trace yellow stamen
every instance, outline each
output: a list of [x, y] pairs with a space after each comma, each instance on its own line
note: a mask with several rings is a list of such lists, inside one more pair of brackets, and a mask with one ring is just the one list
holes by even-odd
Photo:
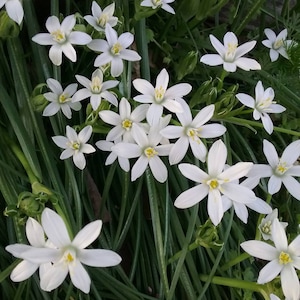
[[269, 221], [267, 222], [262, 226], [261, 227], [261, 231], [266, 234], [269, 234], [270, 236], [271, 232], [271, 227], [272, 223], [273, 222]]
[[156, 7], [160, 5], [162, 5], [162, 1], [160, 0], [152, 0], [152, 2]]
[[159, 153], [154, 149], [155, 148], [149, 147], [145, 149], [144, 152], [144, 153], [147, 157], [148, 158], [152, 158]]
[[279, 256], [279, 263], [282, 264], [287, 264], [292, 262], [293, 261], [288, 253], [282, 251]]
[[70, 252], [66, 255], [66, 262], [69, 263], [74, 261], [74, 258]]
[[71, 144], [71, 148], [74, 150], [79, 150], [80, 148], [80, 143], [76, 142], [72, 142]]
[[111, 49], [111, 53], [114, 55], [119, 55], [122, 49], [122, 47], [120, 43], [118, 42], [114, 44]]
[[127, 130], [130, 130], [132, 126], [132, 121], [128, 119], [126, 119], [122, 121], [122, 127]]
[[278, 40], [274, 43], [273, 48], [276, 50], [283, 46], [284, 42], [283, 39], [279, 39], [281, 40]]
[[227, 49], [225, 56], [226, 56], [226, 60], [231, 61], [234, 59], [236, 50], [238, 45], [239, 44], [233, 43], [228, 43], [227, 46], [226, 51]]
[[92, 92], [96, 94], [101, 92], [102, 87], [102, 83], [101, 79], [97, 76], [96, 76], [92, 78], [91, 86]]
[[218, 188], [219, 184], [217, 180], [215, 179], [214, 179], [210, 181], [209, 185], [211, 189], [215, 189]]
[[276, 168], [276, 173], [280, 175], [284, 174], [288, 169], [286, 162], [279, 162]]
[[61, 94], [59, 97], [59, 103], [64, 103], [69, 101], [70, 100], [69, 95], [65, 94]]
[[109, 18], [110, 17], [106, 14], [101, 14], [101, 15], [97, 22], [99, 26], [103, 28], [105, 27], [107, 22], [108, 22]]
[[57, 42], [60, 43], [64, 42], [66, 40], [65, 35], [60, 29], [57, 30], [51, 33], [52, 38]]
[[162, 86], [158, 86], [160, 87], [155, 88], [155, 99], [157, 102], [161, 102], [162, 101], [164, 97], [165, 91]]

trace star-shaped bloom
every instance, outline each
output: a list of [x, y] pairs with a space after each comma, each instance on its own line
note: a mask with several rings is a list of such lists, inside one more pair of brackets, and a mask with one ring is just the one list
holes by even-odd
[[46, 291], [50, 291], [57, 288], [63, 282], [69, 272], [73, 285], [85, 293], [89, 293], [91, 280], [83, 265], [98, 267], [106, 267], [118, 265], [121, 261], [121, 257], [116, 253], [114, 251], [102, 249], [84, 249], [97, 239], [100, 233], [102, 226], [102, 221], [100, 220], [93, 221], [80, 230], [72, 241], [70, 238], [65, 225], [61, 217], [57, 213], [47, 208], [42, 212], [42, 225], [49, 240], [58, 248], [57, 251], [59, 254], [58, 258], [54, 261], [52, 266], [41, 279], [41, 288]]
[[171, 112], [178, 113], [183, 112], [183, 108], [179, 102], [174, 100], [181, 98], [186, 95], [190, 92], [192, 88], [190, 84], [184, 83], [177, 84], [169, 88], [168, 87], [169, 79], [169, 75], [165, 68], [158, 74], [155, 87], [145, 79], [137, 79], [133, 80], [133, 84], [136, 90], [143, 94], [134, 97], [133, 99], [138, 102], [143, 103], [152, 103], [146, 115], [147, 121], [150, 125], [156, 124], [161, 116], [163, 112], [163, 108], [167, 109]]
[[108, 156], [105, 162], [105, 165], [110, 165], [117, 159], [120, 166], [125, 172], [128, 172], [130, 170], [130, 166], [129, 159], [124, 157], [119, 156], [114, 152], [112, 151], [112, 147], [116, 145], [122, 141], [120, 137], [116, 139], [113, 142], [105, 140], [101, 140], [97, 142], [96, 141], [96, 145], [100, 150], [105, 151], [111, 152]]
[[79, 75], [75, 75], [78, 82], [82, 84], [84, 88], [79, 90], [74, 94], [73, 98], [73, 102], [77, 102], [90, 97], [90, 102], [93, 110], [97, 110], [101, 102], [101, 99], [104, 99], [116, 106], [118, 106], [118, 102], [116, 96], [112, 93], [107, 90], [116, 87], [120, 82], [115, 80], [110, 80], [103, 82], [103, 75], [102, 70], [98, 69], [93, 72], [91, 80], [83, 76]]
[[141, 58], [139, 54], [136, 51], [127, 49], [133, 42], [134, 38], [133, 34], [127, 32], [123, 33], [118, 37], [117, 33], [107, 22], [105, 29], [105, 33], [107, 41], [100, 39], [95, 39], [87, 46], [92, 50], [98, 52], [103, 52], [102, 54], [98, 55], [94, 62], [94, 66], [97, 67], [105, 65], [109, 63], [111, 64], [111, 75], [114, 77], [118, 77], [123, 71], [123, 60], [132, 61], [139, 61]]
[[171, 3], [175, 1], [176, 0], [143, 0], [140, 5], [143, 6], [147, 7], [151, 7], [152, 9], [156, 9], [161, 7], [164, 10], [172, 14], [176, 14], [175, 13], [174, 9], [167, 3]]
[[162, 137], [159, 133], [160, 129], [161, 129], [159, 125], [151, 127], [148, 136], [145, 132], [139, 125], [133, 124], [132, 127], [132, 135], [136, 143], [121, 142], [111, 148], [112, 151], [116, 153], [117, 156], [128, 158], [138, 158], [132, 168], [131, 173], [131, 181], [134, 181], [142, 175], [145, 171], [148, 165], [155, 179], [159, 182], [166, 182], [168, 174], [166, 167], [160, 158], [160, 156], [165, 156], [169, 155], [172, 145], [173, 144], [158, 145]]
[[[259, 230], [261, 233], [264, 240], [273, 240], [272, 236], [272, 232], [271, 230], [274, 219], [278, 219], [278, 209], [276, 208], [264, 218], [262, 220], [259, 226], [258, 225]], [[281, 226], [285, 229], [287, 227], [288, 223], [286, 222], [280, 222]]]
[[236, 36], [233, 32], [227, 32], [224, 37], [223, 40], [224, 45], [214, 36], [212, 34], [209, 36], [211, 43], [215, 49], [219, 54], [206, 54], [201, 57], [200, 61], [207, 65], [212, 66], [223, 65], [224, 70], [228, 72], [235, 72], [237, 67], [238, 67], [246, 71], [253, 70], [260, 70], [261, 68], [260, 64], [256, 60], [248, 58], [241, 57], [253, 49], [256, 44], [256, 41], [250, 41], [238, 46], [238, 40]]
[[283, 152], [280, 159], [273, 144], [266, 140], [263, 140], [263, 151], [269, 164], [270, 165], [260, 164], [255, 164], [247, 176], [250, 177], [254, 176], [254, 177], [258, 176], [261, 178], [270, 177], [268, 184], [268, 192], [272, 195], [276, 193], [281, 189], [282, 182], [286, 188], [291, 195], [298, 200], [300, 200], [300, 184], [294, 177], [300, 177], [300, 165], [295, 165], [297, 160], [300, 155], [300, 140], [295, 141], [288, 145]]
[[56, 114], [61, 109], [63, 113], [68, 119], [71, 119], [72, 115], [71, 109], [78, 111], [81, 109], [81, 103], [72, 103], [72, 95], [76, 92], [78, 84], [71, 84], [67, 86], [64, 90], [59, 82], [54, 79], [50, 78], [46, 80], [49, 88], [52, 92], [48, 92], [42, 95], [51, 103], [46, 106], [43, 112], [43, 116], [52, 116]]
[[[10, 276], [12, 281], [17, 282], [23, 281], [27, 279], [34, 274], [36, 270], [40, 267], [40, 276], [43, 276], [45, 269], [49, 267], [48, 263], [43, 264], [36, 262], [32, 262], [29, 260], [24, 259], [14, 268]], [[38, 248], [43, 248], [49, 246], [45, 240], [45, 234], [43, 229], [41, 225], [33, 218], [29, 217], [26, 223], [26, 235], [29, 242], [31, 246]], [[16, 257], [22, 258], [18, 254], [20, 249], [23, 247], [18, 244], [13, 245], [6, 246], [6, 250], [11, 253]]]
[[282, 30], [277, 37], [274, 31], [268, 28], [267, 27], [264, 31], [268, 39], [262, 41], [262, 44], [268, 48], [270, 48], [270, 53], [269, 53], [271, 61], [273, 62], [277, 60], [280, 54], [287, 59], [288, 59], [288, 55], [286, 49], [292, 44], [292, 40], [287, 40], [287, 29]]
[[261, 81], [258, 81], [255, 88], [255, 99], [249, 95], [242, 93], [235, 94], [240, 102], [246, 106], [254, 109], [253, 114], [253, 119], [257, 120], [261, 119], [264, 127], [267, 133], [271, 134], [273, 131], [273, 124], [271, 119], [268, 113], [281, 113], [287, 109], [281, 105], [277, 104], [273, 100], [275, 95], [274, 90], [270, 87], [265, 90], [263, 86]]
[[235, 180], [245, 176], [254, 164], [250, 162], [240, 162], [224, 170], [227, 157], [227, 150], [225, 145], [221, 140], [217, 140], [211, 147], [208, 153], [207, 163], [208, 173], [205, 172], [198, 167], [192, 164], [186, 163], [179, 164], [179, 169], [184, 176], [189, 179], [199, 184], [180, 194], [175, 201], [174, 205], [179, 208], [187, 208], [191, 207], [202, 200], [208, 195], [207, 209], [212, 222], [215, 226], [219, 224], [224, 214], [224, 210], [222, 198], [222, 194], [226, 196], [233, 201], [246, 204], [256, 201], [256, 197], [252, 190], [235, 182]]
[[176, 100], [181, 104], [183, 111], [182, 113], [175, 113], [182, 126], [170, 125], [160, 131], [161, 135], [169, 139], [178, 138], [171, 151], [169, 157], [169, 161], [171, 165], [179, 163], [184, 157], [188, 149], [189, 144], [195, 157], [203, 162], [206, 160], [207, 148], [201, 140], [200, 138], [215, 138], [225, 133], [226, 129], [223, 125], [217, 124], [213, 124], [203, 125], [211, 119], [214, 113], [215, 106], [212, 104], [200, 110], [193, 120], [189, 105], [182, 99]]
[[8, 15], [10, 19], [11, 19], [20, 25], [23, 19], [24, 15], [23, 7], [20, 1], [21, 0], [0, 0], [0, 10], [5, 4], [5, 8]]
[[35, 42], [41, 45], [51, 45], [49, 52], [49, 57], [53, 64], [59, 66], [62, 62], [62, 52], [69, 59], [73, 62], [76, 62], [77, 58], [76, 51], [72, 45], [85, 45], [91, 42], [91, 37], [87, 34], [83, 32], [77, 31], [72, 31], [76, 23], [76, 19], [74, 15], [70, 15], [65, 18], [60, 25], [59, 19], [55, 16], [51, 16], [47, 19], [46, 23], [46, 27], [49, 33], [40, 33], [31, 38]]
[[118, 20], [118, 18], [113, 16], [115, 9], [115, 3], [113, 3], [104, 8], [103, 11], [96, 1], [92, 1], [92, 16], [90, 15], [85, 16], [84, 18], [92, 27], [98, 31], [103, 31], [105, 30], [106, 24], [110, 24], [111, 27], [113, 27], [117, 24]]
[[[272, 211], [272, 209], [270, 205], [261, 199], [257, 197], [255, 201], [247, 203], [244, 203], [238, 202], [228, 198], [227, 196], [223, 195], [222, 198], [224, 212], [231, 208], [233, 206], [234, 210], [236, 214], [240, 220], [247, 224], [248, 218], [248, 212], [247, 207], [261, 214], [265, 214], [273, 212]], [[244, 186], [252, 190], [254, 188], [258, 185], [259, 181], [259, 177], [251, 177], [253, 178], [248, 178], [241, 182], [240, 183], [241, 186]]]
[[61, 154], [59, 158], [63, 160], [73, 156], [73, 161], [76, 167], [82, 170], [86, 167], [86, 161], [84, 156], [84, 152], [88, 154], [96, 151], [94, 147], [87, 143], [91, 136], [92, 132], [92, 128], [90, 125], [85, 127], [77, 134], [73, 128], [69, 126], [66, 127], [66, 136], [56, 136], [52, 137], [52, 138], [56, 145], [66, 150], [64, 150]]
[[129, 101], [123, 97], [120, 102], [119, 107], [119, 114], [109, 110], [103, 110], [99, 112], [99, 116], [104, 122], [116, 126], [111, 129], [107, 135], [106, 140], [109, 141], [113, 141], [118, 138], [122, 137], [124, 142], [134, 142], [131, 132], [132, 126], [134, 124], [140, 125], [140, 122], [144, 120], [146, 116], [146, 113], [149, 107], [148, 103], [137, 106], [131, 113], [131, 107]]
[[299, 280], [295, 268], [299, 270], [300, 268], [300, 234], [288, 245], [286, 234], [278, 219], [274, 219], [272, 226], [272, 235], [275, 247], [265, 242], [253, 240], [241, 243], [241, 247], [250, 255], [270, 262], [266, 264], [260, 272], [257, 281], [260, 285], [271, 281], [280, 274], [282, 290], [287, 299], [298, 300], [299, 298]]

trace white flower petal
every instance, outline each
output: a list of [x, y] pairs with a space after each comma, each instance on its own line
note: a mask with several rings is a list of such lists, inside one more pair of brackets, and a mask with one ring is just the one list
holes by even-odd
[[276, 150], [273, 144], [268, 141], [264, 139], [263, 142], [263, 151], [270, 166], [274, 169], [276, 168], [278, 163], [279, 163], [279, 158]]
[[40, 286], [42, 290], [50, 292], [51, 291], [55, 289], [62, 284], [68, 273], [68, 266], [61, 263], [60, 265], [54, 265], [48, 268], [48, 269], [40, 279]]
[[198, 167], [192, 164], [186, 163], [181, 163], [183, 164], [179, 164], [178, 167], [181, 173], [187, 178], [198, 183], [201, 183], [205, 181], [209, 178], [209, 175], [203, 171]]
[[29, 217], [26, 223], [26, 235], [29, 242], [32, 246], [37, 247], [44, 247], [45, 245], [45, 239], [43, 227], [34, 219], [30, 217]]
[[292, 196], [298, 200], [300, 200], [300, 183], [294, 178], [290, 176], [283, 176], [282, 179], [282, 181], [288, 191]]
[[160, 156], [155, 156], [149, 160], [149, 166], [155, 179], [159, 182], [162, 183], [166, 181], [167, 180], [168, 172], [166, 167], [162, 161], [159, 157]]
[[134, 181], [142, 175], [145, 171], [148, 165], [148, 159], [144, 156], [140, 156], [133, 166], [131, 172], [131, 181]]
[[87, 294], [89, 293], [90, 289], [91, 280], [87, 272], [80, 262], [79, 261], [75, 261], [77, 262], [73, 264], [69, 264], [69, 272], [71, 279], [71, 280], [75, 287]]
[[237, 95], [236, 93], [236, 96], [241, 103], [246, 106], [252, 108], [254, 108], [255, 104], [255, 100], [250, 96], [246, 94], [242, 93], [238, 93]]
[[208, 214], [213, 224], [216, 226], [219, 224], [222, 218], [224, 213], [223, 210], [221, 195], [218, 189], [211, 189], [208, 194], [208, 199], [207, 206]]
[[118, 265], [121, 261], [122, 260], [120, 256], [116, 253], [114, 251], [102, 249], [84, 249], [80, 251], [78, 258], [83, 264], [94, 267], [107, 267], [114, 266]]
[[73, 161], [76, 167], [80, 169], [81, 170], [83, 170], [85, 168], [86, 164], [86, 160], [84, 156], [84, 154], [78, 151], [74, 153], [73, 157]]
[[293, 264], [288, 264], [282, 269], [281, 274], [281, 284], [284, 295], [287, 299], [299, 299], [300, 288], [299, 287], [299, 279], [295, 270], [292, 265]]
[[62, 248], [67, 245], [71, 243], [71, 241], [64, 222], [62, 218], [55, 212], [49, 208], [45, 208], [43, 211], [41, 219], [42, 225], [47, 236], [50, 241], [56, 246]]
[[39, 266], [39, 264], [35, 264], [25, 260], [23, 260], [14, 268], [10, 275], [11, 280], [15, 282], [19, 282], [23, 281], [27, 279], [35, 273]]
[[239, 57], [235, 62], [236, 66], [237, 66], [242, 69], [246, 71], [255, 70], [261, 70], [261, 66], [256, 60], [248, 58], [243, 57]]
[[280, 177], [273, 175], [272, 175], [269, 180], [268, 185], [268, 192], [272, 195], [276, 193], [280, 190], [282, 182], [282, 179]]
[[223, 64], [223, 59], [220, 55], [216, 54], [206, 54], [201, 57], [200, 62], [201, 62], [207, 65], [211, 66], [215, 66]]
[[224, 143], [221, 140], [217, 140], [219, 141], [214, 142], [210, 149], [208, 153], [207, 163], [208, 171], [209, 175], [213, 177], [218, 175], [223, 171], [227, 157], [227, 149]]
[[260, 271], [257, 281], [259, 284], [263, 284], [271, 281], [282, 271], [283, 267], [283, 265], [281, 265], [278, 263], [278, 259], [275, 259], [270, 262]]
[[247, 241], [240, 244], [243, 250], [252, 256], [265, 260], [269, 261], [274, 260], [278, 258], [278, 250], [273, 246], [261, 241], [251, 240], [252, 241]]
[[180, 137], [173, 146], [171, 150], [169, 155], [169, 159], [170, 165], [178, 164], [184, 157], [188, 149], [189, 143], [189, 141], [187, 137]]
[[188, 208], [192, 207], [193, 206], [202, 200], [207, 196], [209, 191], [209, 187], [208, 186], [204, 184], [200, 184], [189, 189], [180, 194], [176, 199], [174, 203], [174, 206], [181, 209]]

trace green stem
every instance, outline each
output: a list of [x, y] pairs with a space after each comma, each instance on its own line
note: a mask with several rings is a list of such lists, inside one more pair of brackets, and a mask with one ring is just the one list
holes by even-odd
[[[226, 118], [221, 118], [218, 120], [222, 120], [225, 122], [231, 123], [233, 124], [240, 125], [248, 127], [252, 127], [250, 126], [256, 127], [263, 128], [263, 124], [262, 123], [250, 120], [247, 120], [234, 117], [224, 117]], [[295, 136], [300, 137], [300, 132], [299, 132], [292, 130], [274, 126], [274, 131], [275, 131], [291, 135]]]
[[146, 173], [146, 178], [148, 190], [149, 199], [151, 214], [152, 224], [156, 249], [157, 256], [159, 265], [159, 269], [161, 277], [163, 289], [165, 296], [168, 297], [169, 290], [169, 286], [166, 268], [166, 259], [165, 261], [163, 242], [162, 232], [159, 213], [158, 202], [160, 198], [159, 197], [156, 190], [155, 183], [153, 177], [149, 168], [147, 168]]
[[221, 271], [225, 271], [231, 267], [249, 258], [250, 257], [252, 257], [247, 253], [243, 253], [241, 254], [228, 262], [221, 267]]
[[202, 275], [202, 273], [199, 277], [201, 281], [208, 282], [210, 282], [214, 284], [243, 289], [251, 290], [252, 291], [261, 293], [261, 295], [265, 298], [263, 299], [269, 300], [269, 295], [265, 288], [261, 285], [253, 282], [248, 282], [243, 280], [228, 278], [216, 276], [210, 279], [208, 275]]
[[223, 243], [224, 241], [224, 245], [219, 252], [215, 260], [215, 262], [212, 268], [210, 273], [207, 278], [205, 285], [204, 285], [200, 295], [199, 294], [198, 300], [204, 299], [203, 298], [204, 296], [206, 291], [211, 283], [215, 273], [219, 265], [221, 259], [223, 255], [225, 248], [226, 248], [225, 245], [226, 244], [231, 230], [233, 219], [234, 214], [234, 210], [235, 209], [231, 208], [230, 218], [228, 224], [227, 223], [227, 228], [225, 233]]
[[228, 72], [223, 69], [221, 75], [219, 79], [219, 82], [217, 88], [218, 92], [220, 92], [222, 90], [225, 77], [228, 75]]

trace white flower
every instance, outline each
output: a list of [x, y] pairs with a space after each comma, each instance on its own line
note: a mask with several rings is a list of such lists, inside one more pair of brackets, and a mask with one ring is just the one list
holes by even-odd
[[274, 294], [270, 294], [270, 300], [280, 300], [280, 298]]
[[115, 9], [115, 3], [113, 3], [104, 8], [102, 12], [101, 7], [96, 3], [98, 2], [93, 1], [92, 4], [92, 16], [90, 15], [85, 16], [84, 19], [94, 28], [98, 31], [103, 31], [105, 30], [106, 24], [110, 24], [111, 27], [113, 27], [117, 24], [118, 20], [118, 18], [113, 16]]
[[87, 45], [91, 50], [104, 53], [98, 55], [94, 62], [94, 66], [99, 67], [111, 62], [111, 75], [114, 77], [118, 77], [123, 71], [123, 60], [132, 61], [137, 61], [141, 59], [140, 55], [135, 51], [127, 49], [133, 42], [134, 38], [133, 34], [127, 32], [123, 33], [118, 37], [117, 33], [107, 22], [105, 29], [105, 33], [107, 41], [100, 39], [96, 39]]
[[79, 45], [85, 45], [89, 43], [92, 39], [89, 35], [83, 32], [76, 31], [72, 31], [76, 23], [76, 19], [74, 15], [70, 15], [65, 18], [60, 25], [59, 19], [55, 16], [51, 16], [47, 19], [46, 23], [46, 27], [49, 33], [40, 33], [31, 38], [35, 42], [41, 45], [51, 45], [49, 52], [49, 57], [53, 64], [59, 66], [62, 62], [62, 52], [69, 59], [73, 62], [76, 62], [77, 58], [76, 52], [72, 44]]
[[138, 157], [138, 159], [133, 166], [131, 172], [131, 181], [134, 181], [142, 175], [145, 171], [148, 164], [155, 179], [161, 183], [167, 180], [168, 173], [166, 167], [162, 161], [159, 156], [168, 156], [171, 149], [172, 144], [158, 145], [161, 139], [161, 135], [159, 134], [160, 126], [152, 126], [147, 136], [144, 130], [139, 126], [133, 123], [132, 130], [132, 135], [136, 143], [129, 143], [123, 142], [119, 143], [111, 148], [112, 151], [116, 153], [116, 155], [127, 158], [134, 158]]
[[84, 249], [97, 239], [100, 233], [102, 225], [102, 221], [100, 220], [93, 221], [80, 230], [72, 241], [71, 241], [65, 225], [61, 217], [56, 213], [50, 209], [46, 208], [42, 214], [42, 225], [48, 238], [58, 249], [59, 256], [41, 279], [41, 288], [46, 291], [50, 291], [58, 287], [69, 273], [74, 286], [81, 290], [85, 293], [89, 293], [91, 280], [87, 272], [82, 264], [95, 267], [105, 267], [118, 265], [121, 261], [121, 257], [116, 253], [110, 250], [100, 249]]
[[[40, 267], [40, 276], [43, 276], [45, 269], [40, 263], [32, 262], [25, 259], [19, 263], [13, 270], [10, 276], [11, 280], [17, 282], [23, 281], [27, 279], [34, 274], [36, 270]], [[48, 246], [45, 240], [44, 230], [40, 224], [33, 218], [29, 217], [26, 223], [26, 235], [29, 242], [31, 246], [38, 248], [42, 248]], [[19, 257], [18, 255], [19, 243], [14, 245], [10, 245], [6, 247], [6, 250], [14, 255], [14, 256]], [[46, 266], [49, 267], [49, 266], [46, 262]]]
[[169, 88], [168, 87], [169, 79], [169, 75], [165, 68], [157, 75], [155, 89], [151, 83], [144, 79], [137, 79], [133, 80], [133, 85], [137, 91], [143, 94], [134, 97], [133, 99], [138, 102], [143, 103], [152, 103], [147, 113], [146, 117], [149, 124], [152, 125], [157, 123], [163, 112], [163, 108], [165, 108], [172, 112], [177, 113], [182, 112], [183, 110], [180, 103], [174, 100], [180, 98], [186, 95], [190, 92], [192, 88], [190, 84], [185, 83], [177, 84]]
[[274, 31], [268, 28], [267, 27], [264, 31], [268, 39], [262, 41], [262, 44], [267, 47], [270, 48], [270, 53], [269, 53], [271, 61], [273, 62], [277, 60], [280, 54], [287, 59], [288, 59], [288, 55], [286, 51], [287, 48], [291, 45], [292, 41], [293, 40], [286, 40], [287, 36], [287, 29], [282, 30], [277, 37]]
[[63, 114], [70, 120], [72, 115], [71, 109], [78, 111], [81, 109], [81, 103], [72, 103], [72, 95], [76, 92], [78, 84], [71, 84], [67, 86], [64, 90], [59, 82], [54, 79], [50, 78], [46, 80], [49, 88], [52, 92], [45, 93], [43, 95], [47, 100], [51, 102], [50, 104], [46, 106], [43, 112], [43, 116], [52, 116], [56, 114], [60, 110], [62, 110]]
[[253, 119], [257, 120], [261, 119], [264, 127], [267, 133], [271, 134], [273, 131], [273, 124], [271, 119], [268, 114], [271, 113], [281, 113], [287, 109], [281, 105], [277, 104], [273, 100], [275, 95], [274, 90], [270, 87], [265, 90], [263, 86], [261, 81], [258, 81], [255, 88], [255, 99], [247, 94], [242, 93], [238, 93], [236, 96], [240, 102], [246, 106], [254, 109], [253, 114]]
[[118, 107], [118, 102], [116, 97], [113, 93], [108, 91], [108, 89], [112, 88], [118, 85], [119, 81], [114, 80], [110, 80], [103, 82], [103, 75], [102, 70], [98, 69], [93, 72], [91, 80], [83, 76], [79, 75], [75, 75], [78, 82], [82, 84], [85, 88], [79, 90], [74, 94], [73, 98], [73, 102], [81, 101], [86, 98], [90, 97], [90, 102], [93, 110], [97, 110], [101, 102], [102, 98], [106, 100], [112, 104]]
[[5, 4], [5, 8], [9, 17], [10, 18], [14, 21], [20, 25], [23, 19], [24, 15], [23, 7], [20, 1], [21, 0], [0, 0], [0, 10]]
[[167, 3], [171, 3], [175, 1], [176, 0], [144, 0], [141, 2], [141, 6], [150, 7], [153, 9], [161, 8], [170, 13], [175, 14], [175, 13], [174, 9]]
[[63, 160], [73, 156], [73, 161], [76, 167], [82, 170], [86, 167], [86, 161], [83, 153], [90, 153], [95, 152], [95, 148], [89, 144], [85, 143], [90, 139], [92, 132], [92, 126], [86, 126], [77, 134], [75, 130], [72, 127], [68, 126], [66, 128], [66, 136], [56, 136], [52, 137], [52, 138], [56, 145], [66, 150], [64, 150], [61, 154], [59, 158]]
[[113, 141], [119, 137], [123, 137], [123, 142], [134, 142], [131, 132], [132, 126], [134, 124], [140, 125], [140, 122], [144, 120], [146, 116], [146, 113], [150, 105], [145, 104], [137, 106], [131, 113], [131, 108], [130, 104], [127, 99], [123, 97], [120, 102], [119, 107], [119, 114], [109, 110], [103, 110], [99, 112], [99, 115], [102, 120], [107, 123], [116, 126], [111, 129], [107, 135], [106, 140], [109, 141]]
[[226, 129], [223, 125], [215, 124], [203, 125], [212, 118], [215, 107], [213, 104], [206, 107], [199, 111], [193, 120], [191, 112], [188, 104], [182, 99], [176, 100], [181, 104], [183, 111], [182, 113], [175, 113], [182, 126], [170, 125], [160, 131], [161, 135], [169, 139], [179, 138], [174, 145], [169, 156], [169, 161], [171, 165], [179, 163], [184, 157], [188, 149], [189, 144], [195, 157], [203, 162], [206, 160], [207, 151], [206, 147], [200, 138], [215, 138], [225, 133]]
[[211, 147], [208, 153], [207, 163], [208, 173], [205, 172], [198, 167], [194, 165], [186, 163], [179, 164], [179, 169], [185, 177], [199, 184], [180, 194], [175, 201], [174, 205], [179, 208], [187, 208], [191, 207], [202, 200], [208, 195], [207, 209], [212, 222], [214, 225], [218, 225], [223, 217], [224, 211], [222, 199], [221, 195], [223, 194], [233, 201], [239, 202], [244, 204], [256, 201], [256, 195], [248, 188], [233, 182], [236, 180], [246, 175], [251, 168], [253, 164], [249, 162], [240, 162], [230, 167], [224, 171], [225, 164], [227, 156], [227, 150], [225, 145], [221, 140], [217, 140]]
[[[262, 220], [258, 227], [261, 233], [264, 240], [273, 240], [272, 236], [272, 232], [271, 230], [274, 219], [278, 219], [278, 209], [276, 208], [269, 214], [264, 218]], [[285, 229], [287, 227], [288, 223], [286, 222], [280, 222], [281, 226]]]
[[98, 148], [103, 151], [107, 151], [111, 152], [108, 156], [105, 162], [105, 165], [110, 165], [117, 159], [120, 166], [125, 172], [128, 172], [130, 169], [129, 159], [119, 156], [114, 152], [112, 151], [112, 147], [116, 145], [121, 142], [121, 138], [117, 138], [113, 142], [105, 140], [102, 140], [95, 143]]
[[[240, 220], [244, 222], [246, 224], [248, 220], [248, 212], [247, 207], [261, 214], [265, 214], [273, 212], [272, 211], [272, 209], [270, 205], [261, 199], [257, 197], [255, 201], [247, 203], [244, 203], [238, 202], [228, 198], [228, 197], [223, 195], [222, 198], [224, 212], [226, 211], [233, 206], [236, 214]], [[241, 182], [240, 183], [241, 186], [244, 186], [252, 190], [254, 188], [258, 185], [259, 181], [259, 177], [251, 177], [253, 178], [248, 178]]]
[[201, 57], [200, 61], [210, 66], [223, 65], [224, 70], [228, 72], [235, 72], [237, 67], [238, 67], [246, 71], [253, 70], [260, 70], [261, 68], [260, 64], [256, 60], [242, 57], [242, 56], [253, 49], [256, 43], [256, 41], [247, 42], [238, 47], [238, 40], [236, 36], [233, 32], [227, 32], [224, 37], [223, 41], [224, 45], [217, 39], [211, 33], [210, 37], [209, 35], [211, 43], [215, 49], [219, 54], [206, 54]]
[[286, 234], [278, 219], [274, 219], [272, 226], [272, 234], [275, 247], [265, 242], [255, 240], [243, 242], [241, 245], [244, 251], [253, 256], [270, 262], [266, 264], [260, 272], [257, 281], [260, 285], [271, 281], [280, 274], [282, 290], [286, 298], [293, 300], [299, 300], [299, 280], [295, 268], [299, 270], [300, 268], [300, 234], [288, 245]]
[[300, 140], [295, 141], [290, 144], [286, 148], [283, 152], [280, 159], [273, 144], [266, 140], [263, 140], [263, 151], [269, 164], [270, 165], [258, 164], [254, 165], [247, 177], [258, 176], [261, 178], [270, 177], [268, 184], [268, 192], [272, 195], [276, 193], [281, 189], [282, 182], [290, 194], [298, 200], [300, 200], [300, 183], [293, 176], [300, 177], [300, 165], [294, 165], [300, 155]]

